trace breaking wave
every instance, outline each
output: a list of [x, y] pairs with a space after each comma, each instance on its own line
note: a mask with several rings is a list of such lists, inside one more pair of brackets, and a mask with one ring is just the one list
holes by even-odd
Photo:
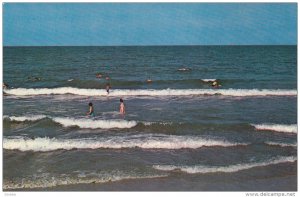
[[[255, 89], [159, 89], [161, 90], [155, 89], [112, 89], [109, 94], [111, 96], [178, 96], [201, 95], [213, 95], [218, 94], [226, 96], [238, 96], [240, 97], [247, 96], [297, 96], [297, 90], [270, 89], [261, 89], [263, 90]], [[21, 96], [39, 95], [62, 94], [71, 94], [85, 96], [107, 96], [107, 92], [103, 89], [84, 89], [69, 87], [62, 87], [58, 88], [29, 88], [31, 89], [21, 88], [11, 89], [5, 90], [5, 93], [12, 95]]]
[[200, 79], [204, 82], [213, 82], [217, 80], [218, 79]]
[[190, 174], [199, 173], [219, 173], [217, 172], [230, 173], [245, 170], [256, 167], [260, 167], [277, 164], [289, 162], [294, 162], [298, 159], [297, 158], [293, 156], [290, 156], [286, 157], [279, 157], [268, 160], [267, 161], [252, 163], [239, 164], [226, 166], [207, 166], [201, 165], [189, 166], [185, 166], [165, 165], [154, 165], [153, 168], [164, 171], [170, 171], [179, 170]]
[[108, 172], [99, 172], [85, 173], [83, 172], [72, 175], [74, 176], [66, 175], [54, 175], [54, 176], [49, 173], [42, 173], [33, 175], [33, 177], [24, 178], [20, 180], [9, 181], [3, 180], [3, 189], [11, 189], [34, 188], [46, 188], [65, 185], [83, 184], [96, 183], [103, 183], [117, 181], [133, 179], [142, 179], [157, 178], [161, 178], [169, 175], [157, 175], [145, 174], [141, 174], [124, 172], [116, 171], [116, 170], [110, 173]]
[[118, 129], [125, 128], [131, 128], [136, 126], [137, 124], [137, 122], [136, 121], [118, 120], [101, 120], [87, 119], [81, 118], [83, 119], [68, 118], [64, 118], [56, 117], [51, 119], [53, 120], [53, 121], [58, 123], [65, 127], [76, 126], [80, 127], [81, 128], [88, 128], [93, 129], [100, 128], [104, 129], [115, 128], [120, 128]]
[[4, 119], [8, 119], [12, 121], [24, 122], [25, 121], [37, 121], [46, 118], [48, 118], [55, 122], [60, 124], [65, 127], [77, 126], [80, 128], [86, 128], [95, 129], [100, 128], [104, 129], [117, 128], [121, 129], [122, 128], [131, 128], [136, 126], [137, 122], [136, 121], [118, 120], [119, 119], [113, 120], [101, 120], [86, 118], [78, 118], [58, 117], [53, 117], [42, 115], [31, 115], [29, 116], [18, 116], [20, 117], [14, 116], [4, 116], [3, 115]]
[[138, 147], [144, 149], [179, 149], [186, 148], [195, 149], [206, 146], [219, 146], [226, 147], [231, 146], [248, 145], [244, 143], [237, 143], [231, 142], [224, 140], [218, 140], [212, 139], [193, 136], [158, 135], [150, 135], [143, 134], [145, 135], [118, 136], [114, 136], [102, 138], [89, 138], [73, 139], [69, 139], [47, 138], [49, 137], [32, 139], [30, 138], [23, 137], [3, 138], [3, 148], [9, 150], [32, 151], [52, 151], [62, 149], [68, 150], [75, 149], [97, 149], [104, 148], [111, 149], [134, 148]]
[[297, 133], [297, 124], [286, 125], [282, 124], [252, 124], [252, 126], [253, 126], [258, 130], [268, 130], [280, 132], [289, 133]]
[[22, 122], [27, 121], [35, 121], [40, 120], [46, 118], [46, 116], [44, 115], [30, 115], [26, 116], [3, 116], [4, 119], [8, 119], [12, 121]]
[[90, 118], [80, 118], [58, 117], [52, 117], [44, 115], [39, 115], [17, 116], [8, 116], [6, 115], [2, 117], [11, 121], [21, 122], [28, 121], [36, 121], [41, 120], [45, 118], [47, 118], [65, 127], [69, 127], [76, 126], [80, 128], [89, 129], [99, 129], [97, 128], [104, 129], [116, 128], [120, 129], [127, 128], [132, 128], [138, 125], [139, 124], [146, 126], [157, 125], [155, 124], [162, 125], [171, 125], [174, 123], [170, 122], [145, 122], [143, 121], [139, 122], [132, 120], [113, 119], [107, 120], [98, 119]]
[[297, 143], [288, 143], [276, 142], [272, 142], [268, 141], [264, 143], [272, 146], [290, 147], [297, 147]]

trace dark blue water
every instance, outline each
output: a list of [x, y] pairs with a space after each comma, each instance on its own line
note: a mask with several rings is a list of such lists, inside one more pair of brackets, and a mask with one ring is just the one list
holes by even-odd
[[[3, 181], [5, 190], [130, 190], [240, 191], [273, 190], [297, 190], [297, 46], [174, 46], [144, 47], [4, 47], [3, 79], [10, 87], [4, 90], [3, 105]], [[124, 98], [126, 110], [125, 116], [119, 114], [119, 98]], [[95, 117], [86, 117], [89, 101], [94, 105]], [[108, 82], [111, 86], [110, 94], [106, 94], [105, 87]], [[212, 87], [213, 79], [220, 84], [218, 88]], [[101, 73], [101, 77], [97, 78], [96, 73]]]
[[[201, 79], [218, 79], [228, 88], [268, 88], [295, 89], [297, 85], [296, 83], [297, 61], [297, 50], [296, 46], [184, 46], [167, 47], [4, 47], [4, 81], [9, 84], [15, 87], [23, 87], [27, 88], [34, 87], [63, 87], [67, 86], [83, 88], [101, 88], [105, 82], [104, 77], [109, 75], [111, 84], [114, 88], [179, 88], [207, 88], [207, 84], [201, 83]], [[30, 76], [37, 77], [41, 77], [40, 81], [27, 80]], [[103, 78], [98, 79], [94, 76], [99, 72], [103, 74]], [[150, 77], [154, 83], [148, 84], [144, 82]], [[187, 68], [192, 69], [189, 71], [177, 71], [181, 68]], [[70, 79], [75, 80], [67, 82]]]

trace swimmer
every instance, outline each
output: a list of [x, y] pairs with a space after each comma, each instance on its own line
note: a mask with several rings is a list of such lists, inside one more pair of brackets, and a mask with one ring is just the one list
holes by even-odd
[[89, 112], [87, 112], [87, 115], [92, 116], [94, 116], [94, 110], [93, 105], [90, 101], [89, 106]]
[[3, 82], [3, 94], [4, 96], [8, 95], [4, 90], [7, 90], [9, 88], [8, 84], [4, 83]]
[[215, 81], [212, 83], [212, 87], [216, 88], [221, 86], [220, 83], [219, 85], [217, 81]]
[[107, 96], [109, 93], [109, 91], [111, 87], [109, 83], [107, 83], [106, 86]]
[[125, 106], [123, 100], [124, 99], [120, 99], [120, 113], [121, 115], [125, 115]]
[[152, 81], [149, 77], [146, 81], [147, 83], [151, 83]]
[[31, 76], [27, 78], [28, 81], [32, 81], [35, 82], [36, 81], [40, 81], [42, 79], [39, 77], [35, 77]]
[[101, 73], [97, 73], [96, 76], [96, 78], [101, 78], [102, 76], [102, 74]]
[[110, 80], [110, 77], [108, 76], [107, 75], [106, 80]]
[[9, 84], [3, 83], [3, 87], [4, 91], [6, 88], [7, 90], [9, 86], [7, 85]]

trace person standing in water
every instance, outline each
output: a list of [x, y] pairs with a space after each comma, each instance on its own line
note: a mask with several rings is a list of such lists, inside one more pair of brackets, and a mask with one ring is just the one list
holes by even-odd
[[7, 85], [9, 84], [3, 83], [3, 87], [4, 91], [6, 88], [7, 90], [9, 86]]
[[87, 112], [87, 115], [92, 116], [94, 116], [94, 110], [93, 105], [90, 101], [89, 106], [89, 112]]
[[125, 115], [125, 107], [123, 99], [120, 99], [120, 113], [121, 115]]
[[106, 86], [107, 96], [109, 93], [109, 91], [111, 87], [109, 83], [107, 83]]

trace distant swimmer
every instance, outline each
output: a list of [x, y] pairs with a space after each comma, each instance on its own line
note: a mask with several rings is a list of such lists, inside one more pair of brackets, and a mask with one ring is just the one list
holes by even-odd
[[35, 82], [36, 81], [40, 81], [42, 79], [39, 77], [35, 77], [31, 76], [27, 78], [28, 81], [32, 81]]
[[87, 112], [87, 115], [92, 116], [94, 116], [94, 110], [93, 105], [90, 101], [89, 106], [89, 112]]
[[96, 78], [102, 78], [102, 74], [100, 73], [96, 73]]
[[215, 81], [212, 83], [212, 87], [217, 88], [217, 87], [221, 87], [220, 83], [219, 85], [217, 81]]
[[110, 80], [110, 77], [108, 76], [107, 75], [106, 80]]
[[107, 82], [106, 87], [107, 94], [109, 94], [110, 89], [111, 87], [109, 83], [108, 84]]
[[120, 113], [121, 115], [125, 115], [125, 107], [123, 99], [120, 99]]

